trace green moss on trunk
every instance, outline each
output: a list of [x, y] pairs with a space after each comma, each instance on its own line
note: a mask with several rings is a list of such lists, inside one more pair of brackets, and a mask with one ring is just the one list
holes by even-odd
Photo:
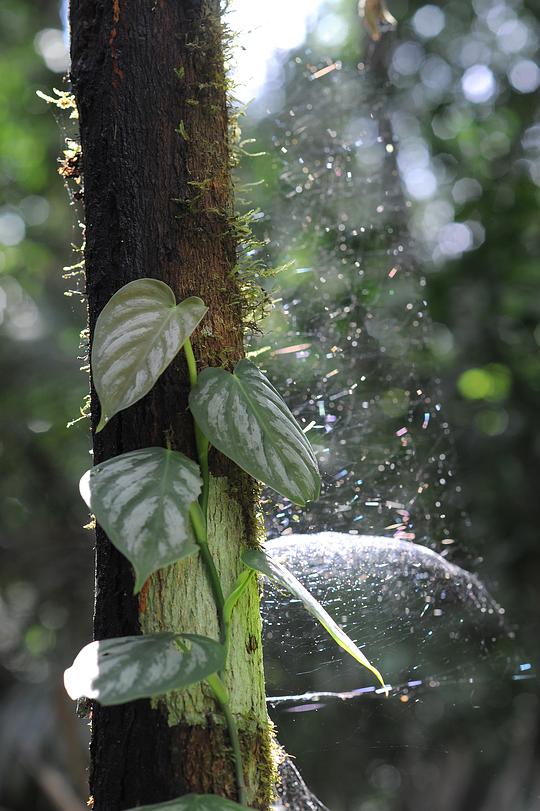
[[[262, 655], [259, 586], [254, 577], [240, 599], [233, 615], [229, 656], [225, 677], [230, 696], [231, 709], [236, 718], [246, 754], [247, 782], [253, 801], [265, 783], [268, 791], [268, 775], [260, 779], [264, 771], [272, 771], [267, 755], [271, 747], [271, 729], [266, 710]], [[141, 631], [147, 633], [171, 629], [219, 638], [219, 628], [214, 599], [200, 556], [195, 555], [159, 571], [147, 581], [140, 598]], [[221, 578], [225, 595], [231, 591], [242, 568], [240, 552], [254, 543], [246, 535], [243, 507], [232, 493], [227, 477], [211, 477], [208, 513], [209, 545]], [[209, 691], [203, 684], [169, 694], [160, 700], [170, 726], [183, 725], [207, 727], [210, 718], [219, 728], [224, 722]], [[227, 747], [226, 734], [223, 743]]]

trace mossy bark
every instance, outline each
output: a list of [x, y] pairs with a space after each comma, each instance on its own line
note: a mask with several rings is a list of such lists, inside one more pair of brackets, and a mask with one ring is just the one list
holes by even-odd
[[[148, 581], [139, 599], [142, 631], [150, 633], [168, 629], [186, 630], [219, 638], [219, 629], [214, 600], [202, 560], [197, 555], [160, 571]], [[234, 712], [243, 718], [243, 726], [252, 730], [266, 715], [265, 692], [260, 668], [261, 650], [261, 627], [258, 584], [254, 578], [241, 597], [232, 619], [230, 652], [226, 673], [226, 682]], [[238, 504], [229, 497], [230, 485], [226, 477], [212, 478], [211, 482], [208, 514], [209, 546], [219, 571], [225, 595], [231, 591], [238, 575], [243, 567], [237, 550], [248, 547], [248, 540], [242, 530], [242, 514]], [[208, 690], [199, 685], [168, 695], [166, 702], [169, 724], [183, 723], [204, 724], [209, 712]], [[221, 723], [218, 712], [215, 719]]]
[[[189, 295], [202, 296], [210, 312], [192, 340], [199, 365], [233, 365], [243, 354], [240, 292], [234, 273], [236, 246], [231, 221], [233, 215], [219, 0], [71, 0], [72, 78], [80, 116], [86, 228], [85, 252], [90, 338], [101, 309], [115, 291], [134, 278], [153, 277], [169, 283], [179, 300]], [[157, 702], [141, 701], [115, 708], [93, 708], [90, 785], [95, 811], [114, 811], [166, 800], [190, 791], [213, 792], [236, 799], [234, 773], [226, 730], [213, 700], [204, 689], [195, 688]], [[207, 581], [197, 556], [153, 575], [138, 599], [134, 597], [132, 569], [97, 527], [95, 633], [97, 639], [167, 628], [217, 635], [217, 621]], [[255, 582], [243, 597], [235, 615], [231, 661], [227, 675], [234, 713], [239, 724], [253, 808], [268, 808], [274, 780], [271, 733], [265, 709], [257, 586]], [[139, 447], [170, 444], [195, 459], [193, 425], [187, 408], [188, 376], [183, 356], [178, 356], [144, 400], [116, 416], [94, 440], [95, 463]], [[212, 489], [209, 533], [226, 591], [238, 573], [241, 548], [256, 544], [255, 483], [216, 452], [211, 456]], [[92, 390], [92, 425], [97, 426], [99, 404]]]
[[[243, 594], [233, 615], [230, 650], [225, 679], [233, 711], [239, 726], [244, 755], [249, 802], [261, 801], [261, 790], [268, 791], [275, 779], [270, 744], [262, 669], [261, 628], [258, 582], [254, 579]], [[148, 581], [139, 598], [142, 631], [149, 633], [167, 629], [186, 630], [219, 638], [219, 629], [214, 600], [201, 558], [191, 557], [158, 572]], [[191, 740], [183, 768], [190, 771], [190, 786], [193, 791], [223, 792], [220, 771], [226, 771], [230, 759], [223, 720], [207, 688], [201, 684], [170, 694], [154, 704], [163, 710], [171, 727], [180, 726]], [[230, 497], [230, 481], [225, 477], [211, 477], [208, 517], [209, 545], [220, 574], [225, 594], [230, 592], [242, 567], [237, 550], [248, 547], [248, 539], [243, 530], [242, 511], [235, 499]], [[220, 747], [207, 751], [200, 732], [212, 728], [216, 731]], [[228, 775], [226, 795], [235, 798], [235, 785]], [[202, 758], [206, 768], [200, 768]]]

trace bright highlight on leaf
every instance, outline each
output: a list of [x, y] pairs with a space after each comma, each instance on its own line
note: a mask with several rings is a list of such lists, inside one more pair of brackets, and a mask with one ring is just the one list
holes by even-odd
[[320, 491], [320, 477], [316, 460], [310, 445], [282, 398], [267, 379], [253, 363], [245, 359], [237, 364], [233, 374], [222, 368], [205, 368], [190, 395], [190, 408], [200, 428], [214, 446], [255, 478], [271, 487], [294, 503], [302, 506], [308, 501], [317, 499]]
[[84, 697], [94, 699], [105, 705], [123, 704], [136, 699], [156, 696], [197, 682], [222, 669], [225, 664], [225, 648], [215, 641], [202, 636], [187, 634], [162, 633], [148, 635], [123, 637], [90, 643], [81, 650], [73, 664], [64, 674], [64, 684], [69, 695], [73, 700]]
[[150, 447], [118, 456], [96, 466], [85, 473], [80, 482], [81, 495], [112, 543], [130, 560], [136, 572], [135, 593], [140, 590], [151, 573], [198, 550], [189, 516], [189, 508], [198, 498], [203, 486], [198, 465], [181, 453], [159, 447]]
[[207, 312], [207, 308], [200, 298], [190, 297], [177, 305], [173, 291], [163, 282], [153, 279], [141, 279], [128, 283], [112, 296], [98, 317], [94, 334], [91, 358], [91, 365], [93, 382], [101, 404], [101, 416], [97, 431], [102, 430], [110, 418], [120, 411], [134, 404], [150, 391], [159, 377], [171, 362]]
[[301, 601], [306, 609], [325, 629], [341, 648], [348, 653], [358, 662], [372, 673], [387, 691], [382, 675], [376, 667], [372, 665], [355, 643], [347, 635], [320, 604], [300, 582], [282, 565], [268, 557], [264, 552], [257, 550], [248, 550], [243, 553], [242, 558], [246, 565], [277, 582], [286, 589], [296, 598]]
[[247, 807], [217, 795], [205, 795], [189, 794], [167, 802], [137, 807], [136, 809], [130, 809], [127, 811], [240, 811]]

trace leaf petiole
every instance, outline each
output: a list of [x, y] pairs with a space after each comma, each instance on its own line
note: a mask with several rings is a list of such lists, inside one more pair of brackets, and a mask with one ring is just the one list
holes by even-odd
[[[201, 495], [201, 505], [205, 517], [207, 513], [209, 490], [209, 467], [208, 462], [209, 442], [194, 418], [194, 425], [197, 453], [203, 481], [203, 487]], [[191, 342], [188, 337], [183, 346], [186, 358], [191, 389], [194, 388], [197, 382], [197, 369], [196, 362]]]
[[218, 674], [213, 674], [205, 679], [221, 709], [225, 718], [229, 735], [233, 756], [238, 792], [238, 800], [241, 805], [247, 805], [247, 795], [243, 767], [243, 763], [237, 724], [230, 708], [228, 692], [224, 683]]
[[211, 553], [208, 544], [207, 536], [206, 521], [199, 502], [193, 502], [189, 512], [196, 539], [208, 576], [218, 611], [222, 641], [224, 642], [226, 634], [226, 630], [223, 616], [223, 612], [225, 601], [220, 579]]
[[255, 571], [249, 567], [241, 571], [237, 578], [233, 589], [226, 599], [223, 608], [223, 614], [225, 629], [225, 644], [227, 651], [229, 647], [231, 624], [233, 611], [240, 598], [251, 580], [255, 577]]

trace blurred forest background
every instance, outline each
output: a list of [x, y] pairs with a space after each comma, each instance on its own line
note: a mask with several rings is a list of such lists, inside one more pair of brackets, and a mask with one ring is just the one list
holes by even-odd
[[[326, 485], [321, 503], [302, 513], [267, 499], [269, 535], [327, 529], [419, 541], [478, 575], [505, 610], [506, 623], [493, 668], [482, 617], [475, 628], [483, 654], [452, 647], [454, 630], [444, 635], [444, 664], [453, 659], [453, 675], [443, 684], [441, 663], [423, 656], [414, 624], [402, 628], [427, 689], [397, 689], [388, 703], [372, 697], [336, 708], [313, 707], [311, 712], [276, 713], [279, 733], [322, 800], [334, 811], [487, 811], [540, 809], [539, 710], [535, 666], [538, 650], [540, 558], [537, 525], [540, 381], [540, 143], [537, 3], [520, 0], [454, 0], [437, 6], [399, 0], [390, 5], [400, 24], [390, 46], [374, 48], [361, 29], [353, 0], [322, 1], [301, 47], [274, 55], [267, 83], [240, 122], [245, 152], [265, 152], [261, 157], [241, 160], [238, 203], [254, 209], [254, 228], [261, 245], [248, 245], [240, 266], [250, 275], [254, 259], [285, 267], [275, 279], [261, 279], [276, 303], [261, 335], [250, 339], [250, 348], [295, 409], [319, 455]], [[57, 1], [0, 0], [0, 400], [2, 480], [0, 487], [0, 811], [73, 811], [84, 808], [87, 720], [77, 718], [63, 691], [61, 673], [91, 634], [93, 549], [76, 483], [90, 463], [87, 419], [77, 421], [86, 393], [83, 280], [78, 268], [83, 237], [75, 201], [64, 189], [57, 159], [77, 130], [68, 113], [36, 97], [69, 87], [62, 80], [68, 69]], [[386, 635], [383, 625], [368, 644], [369, 655], [383, 668], [388, 650], [376, 646]], [[299, 687], [277, 679], [280, 691], [295, 692]], [[405, 613], [407, 604], [396, 600], [392, 610]]]

